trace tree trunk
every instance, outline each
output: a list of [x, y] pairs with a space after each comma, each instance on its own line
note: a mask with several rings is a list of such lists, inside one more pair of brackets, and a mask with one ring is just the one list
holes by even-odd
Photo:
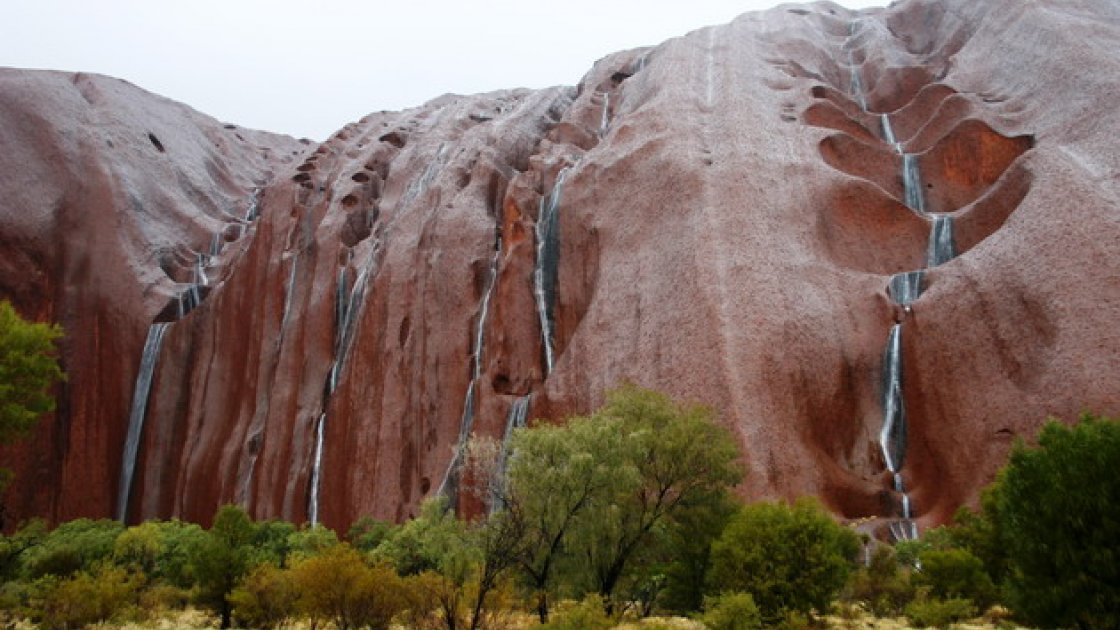
[[538, 591], [537, 610], [539, 618], [541, 624], [547, 624], [549, 620], [549, 608], [547, 591], [542, 588]]

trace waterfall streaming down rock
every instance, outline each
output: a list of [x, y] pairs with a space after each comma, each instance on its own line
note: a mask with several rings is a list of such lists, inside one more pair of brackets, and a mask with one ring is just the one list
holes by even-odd
[[357, 321], [356, 313], [363, 300], [369, 276], [369, 269], [367, 265], [358, 276], [352, 289], [347, 291], [345, 269], [340, 269], [336, 289], [336, 314], [337, 328], [335, 354], [335, 359], [331, 366], [328, 381], [327, 394], [333, 393], [336, 388], [354, 339]]
[[507, 415], [507, 419], [497, 463], [490, 500], [490, 511], [493, 512], [502, 507], [502, 495], [506, 481], [506, 471], [509, 458], [511, 456], [510, 443], [514, 430], [526, 426], [528, 412], [531, 400], [531, 394], [516, 399], [511, 406]]
[[927, 255], [927, 267], [937, 266], [949, 261], [955, 257], [955, 251], [953, 233], [953, 223], [951, 215], [934, 215]]
[[904, 194], [905, 204], [910, 208], [920, 213], [925, 213], [924, 204], [924, 199], [918, 162], [916, 154], [903, 153], [903, 172]]
[[117, 519], [123, 523], [127, 517], [129, 498], [135, 469], [150, 390], [164, 334], [170, 323], [157, 323], [150, 326], [144, 345], [139, 369], [134, 388], [127, 433], [122, 456], [121, 473], [118, 490], [117, 511]]
[[[335, 297], [336, 326], [335, 357], [330, 368], [324, 394], [323, 409], [317, 423], [308, 502], [308, 518], [311, 526], [318, 525], [318, 512], [325, 430], [328, 417], [326, 411], [331, 394], [336, 390], [356, 329], [356, 312], [363, 299], [367, 280], [369, 276], [369, 267], [365, 268], [356, 280], [352, 290], [347, 291], [346, 268], [342, 267], [339, 271], [337, 279]], [[293, 260], [291, 279], [295, 278], [295, 260]], [[286, 299], [290, 299], [291, 287]]]
[[316, 426], [316, 434], [315, 447], [313, 455], [308, 504], [308, 519], [311, 526], [319, 525], [319, 510], [323, 449], [325, 428], [327, 417], [325, 412], [320, 414]]
[[537, 256], [534, 277], [535, 292], [544, 348], [545, 377], [551, 373], [554, 365], [553, 342], [553, 323], [552, 307], [555, 297], [559, 257], [559, 232], [558, 211], [561, 198], [563, 183], [570, 167], [564, 167], [558, 174], [553, 188], [549, 195], [542, 197], [536, 226]]
[[208, 253], [209, 258], [213, 258], [219, 256], [222, 248], [222, 237], [221, 232], [215, 232], [212, 237]]
[[281, 327], [282, 331], [286, 327], [291, 309], [292, 297], [294, 292], [298, 259], [298, 255], [293, 255], [291, 259], [289, 276], [285, 291], [284, 303], [281, 320]]
[[854, 61], [854, 56], [849, 49], [848, 56], [848, 63], [851, 69], [850, 80], [850, 89], [852, 97], [857, 101], [862, 111], [868, 111], [868, 105], [864, 93], [861, 79], [858, 68]]
[[457, 501], [460, 469], [465, 448], [472, 432], [475, 412], [475, 401], [478, 381], [481, 375], [485, 336], [485, 327], [489, 312], [492, 295], [496, 285], [502, 249], [502, 242], [500, 236], [496, 240], [494, 253], [490, 264], [488, 281], [480, 303], [478, 319], [473, 340], [471, 375], [464, 402], [458, 439], [454, 454], [438, 490], [437, 494], [448, 498], [448, 504], [453, 507]]
[[906, 445], [906, 422], [902, 386], [902, 369], [901, 324], [894, 324], [891, 329], [883, 357], [882, 388], [881, 406], [883, 413], [883, 422], [880, 434], [880, 446], [888, 470], [893, 473], [898, 473], [903, 464]]
[[193, 284], [177, 294], [177, 319], [181, 319], [201, 304], [201, 295], [198, 284]]
[[923, 270], [906, 272], [893, 275], [890, 280], [888, 287], [888, 292], [891, 298], [896, 304], [903, 305], [907, 305], [917, 300], [920, 296], [923, 290], [924, 274]]
[[894, 134], [889, 115], [883, 112], [880, 116], [880, 122], [884, 140], [893, 147], [896, 152], [900, 154], [904, 154], [902, 146], [897, 140]]
[[[912, 505], [900, 471], [904, 465], [907, 443], [907, 427], [902, 385], [902, 347], [901, 342], [902, 324], [894, 324], [891, 329], [883, 356], [882, 385], [882, 405], [883, 421], [880, 433], [880, 446], [886, 467], [893, 475], [894, 490], [900, 497], [900, 514], [902, 521], [891, 524], [890, 531], [896, 540], [913, 539], [917, 537], [917, 525], [912, 521], [913, 515]], [[920, 276], [915, 280], [908, 280], [908, 288], [920, 286]], [[892, 285], [896, 278], [911, 276], [922, 272], [912, 272], [908, 274], [899, 274], [892, 278]]]
[[600, 138], [605, 137], [609, 129], [609, 118], [610, 96], [610, 92], [604, 92], [599, 131]]
[[194, 275], [194, 282], [196, 286], [206, 286], [209, 284], [209, 280], [205, 272], [205, 268], [209, 263], [208, 256], [204, 254], [198, 253], [196, 256]]

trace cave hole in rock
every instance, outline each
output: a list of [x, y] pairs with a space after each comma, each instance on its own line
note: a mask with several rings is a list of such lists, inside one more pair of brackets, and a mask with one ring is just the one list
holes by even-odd
[[341, 200], [341, 205], [346, 208], [350, 209], [354, 207], [358, 204], [358, 197], [353, 194], [346, 194]]
[[363, 172], [358, 172], [351, 176], [352, 181], [360, 183], [365, 183], [370, 181], [370, 176]]
[[407, 139], [406, 135], [398, 131], [392, 131], [379, 137], [379, 141], [387, 143], [399, 149], [404, 147]]
[[162, 153], [165, 152], [165, 148], [161, 142], [153, 133], [149, 132], [148, 134], [148, 138], [152, 144], [156, 149]]

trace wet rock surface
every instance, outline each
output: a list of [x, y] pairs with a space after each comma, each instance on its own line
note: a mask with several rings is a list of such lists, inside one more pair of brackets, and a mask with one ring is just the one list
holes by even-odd
[[[231, 127], [112, 78], [9, 70], [0, 72], [0, 247], [0, 293], [27, 315], [59, 321], [67, 328], [58, 410], [26, 445], [7, 451], [20, 478], [4, 498], [10, 518], [110, 516], [124, 506], [128, 519], [175, 516], [206, 522], [220, 503], [239, 502], [255, 515], [346, 526], [359, 516], [406, 519], [425, 496], [454, 487], [453, 460], [464, 430], [501, 439], [529, 396], [529, 418], [554, 420], [598, 406], [605, 390], [627, 380], [712, 406], [741, 440], [748, 476], [740, 492], [751, 499], [817, 494], [838, 516], [887, 525], [900, 516], [900, 493], [881, 446], [884, 343], [898, 320], [906, 439], [900, 472], [918, 526], [940, 524], [992, 479], [1016, 436], [1030, 437], [1049, 414], [1070, 420], [1083, 410], [1120, 414], [1120, 280], [1120, 157], [1114, 80], [1120, 70], [1120, 13], [1101, 3], [911, 0], [857, 13], [824, 3], [750, 14], [649, 48], [606, 56], [576, 86], [441, 97], [412, 110], [371, 114], [319, 144]], [[149, 324], [165, 321], [127, 501], [118, 500], [131, 401]], [[929, 235], [936, 217], [951, 217], [953, 258], [930, 265]], [[919, 293], [906, 311], [887, 294], [893, 275], [923, 270]], [[920, 173], [922, 209], [908, 200], [904, 154]], [[541, 251], [555, 264], [554, 283], [541, 290]], [[551, 198], [555, 229], [537, 229]], [[884, 137], [884, 113], [898, 147]]]

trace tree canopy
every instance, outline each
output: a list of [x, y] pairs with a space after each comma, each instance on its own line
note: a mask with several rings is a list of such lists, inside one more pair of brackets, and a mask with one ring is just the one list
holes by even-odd
[[1085, 414], [1078, 425], [1068, 426], [1050, 420], [1040, 431], [1037, 448], [1017, 443], [1008, 463], [991, 490], [995, 511], [985, 516], [996, 520], [994, 528], [1006, 553], [1007, 573], [1005, 585], [1010, 605], [1030, 623], [1045, 627], [1103, 628], [1120, 626], [1120, 503], [1120, 424], [1114, 420]]
[[[23, 319], [7, 301], [0, 301], [0, 444], [6, 444], [25, 435], [40, 417], [54, 409], [55, 402], [50, 390], [54, 383], [64, 378], [56, 359], [56, 341], [63, 333], [57, 325], [29, 322]], [[10, 472], [0, 468], [0, 491], [10, 478]]]

